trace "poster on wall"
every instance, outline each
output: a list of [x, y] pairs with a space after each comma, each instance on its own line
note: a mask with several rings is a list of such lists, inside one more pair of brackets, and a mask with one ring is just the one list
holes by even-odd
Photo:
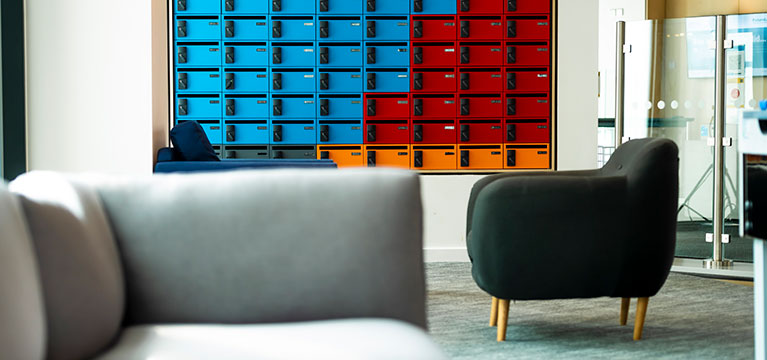
[[[734, 49], [729, 51], [736, 51], [745, 63], [745, 69], [755, 77], [767, 77], [767, 14], [748, 14], [727, 16], [728, 38], [734, 41]], [[687, 35], [688, 78], [713, 78], [715, 73], [715, 51], [711, 49], [711, 45], [715, 40], [716, 18], [712, 17], [686, 19]], [[728, 69], [736, 69], [740, 66], [732, 67], [728, 65]]]

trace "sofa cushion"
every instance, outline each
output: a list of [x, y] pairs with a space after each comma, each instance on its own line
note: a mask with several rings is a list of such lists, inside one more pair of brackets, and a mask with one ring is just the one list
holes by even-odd
[[170, 138], [172, 143], [177, 150], [186, 161], [220, 161], [206, 135], [202, 127], [195, 121], [188, 121], [175, 126], [170, 132]]
[[16, 198], [9, 193], [4, 184], [0, 182], [0, 348], [2, 352], [0, 357], [10, 359], [43, 359], [45, 347], [45, 328], [42, 296], [37, 265], [32, 244], [22, 211]]
[[44, 297], [48, 341], [47, 346], [48, 359], [79, 359], [92, 357], [109, 345], [118, 333], [124, 310], [124, 284], [113, 235], [97, 194], [86, 186], [67, 180], [63, 175], [39, 172], [21, 176], [9, 185], [12, 191], [19, 194], [36, 250], [38, 258]]
[[382, 359], [415, 359], [426, 360], [447, 358], [422, 329], [405, 323], [391, 320], [367, 319], [344, 320], [258, 325], [176, 325], [138, 326], [127, 328], [123, 333], [117, 345], [97, 359], [104, 360], [133, 359], [226, 359], [230, 360], [247, 359]]

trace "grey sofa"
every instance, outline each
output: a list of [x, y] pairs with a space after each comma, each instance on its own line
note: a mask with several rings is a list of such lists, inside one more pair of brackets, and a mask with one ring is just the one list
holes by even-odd
[[426, 334], [420, 193], [417, 175], [393, 170], [277, 170], [269, 171], [133, 177], [69, 176], [52, 173], [30, 173], [5, 186], [0, 184], [0, 343], [2, 358], [15, 359], [397, 359], [444, 359], [444, 355]]

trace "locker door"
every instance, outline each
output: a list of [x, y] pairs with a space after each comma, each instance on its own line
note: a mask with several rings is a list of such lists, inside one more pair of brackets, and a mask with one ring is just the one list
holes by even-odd
[[491, 145], [463, 145], [459, 146], [458, 169], [473, 169], [477, 170], [498, 169], [502, 168], [504, 158], [502, 145], [498, 144], [493, 144]]
[[349, 42], [354, 41], [361, 41], [363, 37], [363, 29], [361, 16], [318, 16], [318, 31], [316, 39], [320, 41], [345, 41]]
[[363, 139], [362, 120], [340, 119], [335, 120], [319, 120], [319, 128], [317, 134], [317, 144], [363, 144]]
[[529, 66], [548, 66], [550, 63], [550, 59], [549, 42], [506, 42], [506, 64], [510, 65]]
[[270, 127], [271, 133], [270, 144], [316, 144], [316, 124], [314, 120], [284, 120], [270, 119]]
[[312, 93], [316, 92], [314, 68], [271, 68], [271, 83], [270, 92], [275, 93]]
[[410, 65], [409, 46], [408, 42], [368, 42], [370, 41], [364, 43], [365, 49], [365, 66], [380, 67], [406, 67]]
[[412, 119], [412, 126], [413, 130], [412, 132], [411, 143], [416, 144], [437, 144], [454, 143], [456, 138], [456, 133], [455, 120], [453, 119], [434, 120], [418, 119]]
[[362, 76], [362, 70], [359, 68], [318, 68], [318, 79], [317, 86], [318, 92], [343, 93], [358, 93], [362, 92], [362, 85], [363, 81]]
[[456, 42], [413, 42], [412, 67], [453, 67], [456, 63]]
[[279, 16], [273, 15], [270, 16], [271, 30], [270, 39], [278, 41], [298, 41], [315, 40], [316, 26], [314, 19], [314, 16]]
[[551, 139], [551, 130], [549, 126], [549, 119], [507, 119], [505, 122], [505, 137], [504, 141], [507, 143], [548, 143]]
[[549, 144], [516, 144], [514, 145], [505, 145], [505, 161], [504, 168], [509, 169], [545, 169], [550, 168], [550, 159]]
[[454, 118], [456, 117], [456, 94], [413, 94], [412, 97], [413, 109], [411, 114], [413, 120], [417, 119]]
[[299, 119], [316, 118], [316, 109], [315, 94], [271, 94], [271, 117], [274, 119]]
[[270, 30], [266, 16], [225, 16], [222, 31], [222, 38], [227, 40], [248, 41], [265, 41], [269, 39], [269, 34]]
[[225, 122], [223, 139], [225, 144], [268, 144], [269, 140], [269, 133], [267, 120], [243, 120], [233, 121], [229, 120]]
[[178, 119], [210, 119], [221, 118], [221, 95], [217, 94], [178, 94], [176, 101], [176, 115]]
[[221, 77], [219, 68], [177, 68], [175, 87], [178, 93], [216, 93], [221, 91]]
[[[268, 14], [270, 9], [268, 1], [239, 0], [223, 0], [223, 5], [220, 7], [223, 9], [223, 13], [228, 14]], [[210, 2], [215, 2], [211, 0], [204, 0]]]
[[503, 62], [503, 47], [501, 42], [460, 42], [459, 45], [458, 63], [462, 66], [497, 66]]
[[410, 141], [410, 131], [409, 120], [404, 119], [400, 120], [368, 120], [366, 119], [364, 123], [364, 143], [369, 144], [408, 144]]
[[409, 40], [410, 34], [409, 16], [365, 16], [365, 40], [382, 41], [404, 41]]
[[320, 119], [363, 119], [363, 109], [362, 94], [319, 94], [317, 114], [319, 115]]
[[316, 62], [317, 66], [326, 67], [346, 67], [361, 68], [363, 65], [363, 60], [362, 47], [360, 42], [344, 42], [340, 43], [324, 42], [320, 42], [318, 45], [317, 58]]
[[225, 93], [269, 93], [269, 86], [268, 73], [266, 68], [225, 68], [224, 71], [223, 87]]
[[481, 16], [459, 16], [459, 23], [458, 38], [472, 40], [496, 40], [504, 38], [504, 19], [500, 16], [492, 16], [485, 15]]
[[364, 92], [409, 92], [410, 87], [409, 74], [409, 70], [406, 68], [365, 68], [365, 83]]
[[225, 42], [221, 63], [228, 67], [258, 67], [262, 68], [268, 66], [268, 48], [266, 42]]
[[506, 16], [505, 20], [506, 38], [512, 40], [549, 40], [551, 37], [551, 31], [549, 17], [544, 15], [539, 16]]
[[539, 93], [535, 94], [506, 94], [506, 117], [542, 117], [546, 118], [550, 116], [551, 112], [551, 107], [548, 94], [544, 93]]
[[311, 67], [315, 66], [315, 44], [312, 42], [280, 42], [272, 41], [270, 49], [271, 54], [269, 63], [270, 63], [272, 67]]
[[[316, 10], [315, 7], [315, 0], [272, 0], [270, 9], [272, 14], [314, 14]], [[263, 1], [253, 1], [256, 2], [265, 2]], [[243, 0], [237, 0], [240, 1], [245, 1]]]
[[457, 167], [456, 145], [413, 145], [411, 148], [411, 165], [413, 169], [420, 170], [455, 170]]
[[214, 67], [221, 66], [222, 61], [221, 54], [221, 42], [177, 42], [175, 47], [176, 51], [175, 62], [176, 66], [197, 67]]
[[224, 109], [223, 114], [226, 119], [242, 119], [265, 118], [269, 117], [269, 100], [266, 94], [228, 94], [224, 96]]
[[215, 41], [220, 40], [221, 32], [221, 22], [219, 16], [177, 16], [175, 20], [175, 33], [176, 39], [184, 41]]
[[458, 89], [462, 92], [498, 92], [504, 90], [504, 82], [503, 73], [501, 68], [459, 68], [458, 83]]
[[216, 1], [204, 0], [175, 0], [173, 2], [175, 14], [217, 14], [221, 13], [221, 8], [220, 3]]
[[458, 119], [458, 142], [468, 144], [501, 144], [504, 140], [503, 122], [499, 119]]
[[456, 38], [456, 20], [455, 16], [447, 16], [443, 15], [437, 16], [420, 16], [416, 15], [411, 18], [412, 24], [411, 39], [423, 41], [454, 41]]
[[377, 120], [398, 119], [409, 119], [411, 111], [410, 104], [410, 97], [408, 93], [392, 94], [373, 94], [367, 93], [364, 95], [365, 99], [365, 119]]
[[551, 81], [548, 68], [507, 68], [505, 76], [506, 78], [504, 89], [510, 92], [549, 92], [551, 88]]
[[365, 145], [364, 150], [366, 161], [368, 167], [388, 167], [410, 169], [410, 147], [407, 145]]
[[348, 167], [361, 167], [365, 166], [365, 159], [363, 155], [363, 146], [343, 145], [319, 145], [317, 148], [318, 159], [324, 159], [333, 160], [339, 168]]
[[456, 91], [456, 85], [455, 68], [439, 68], [435, 69], [429, 68], [415, 68], [413, 71], [413, 79], [411, 88], [413, 92], [448, 92], [452, 93]]

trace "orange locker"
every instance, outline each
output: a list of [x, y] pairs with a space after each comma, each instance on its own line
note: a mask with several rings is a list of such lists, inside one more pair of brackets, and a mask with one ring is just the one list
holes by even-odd
[[409, 169], [410, 167], [410, 149], [409, 145], [367, 145], [363, 147], [366, 155], [367, 167], [389, 167]]
[[411, 153], [411, 164], [413, 169], [420, 170], [455, 170], [457, 167], [456, 145], [413, 145]]
[[363, 154], [363, 147], [360, 145], [318, 145], [318, 159], [329, 159], [334, 161], [339, 168], [346, 167], [363, 167], [365, 164]]
[[490, 169], [499, 169], [503, 167], [503, 146], [500, 144], [491, 144], [489, 145], [463, 145], [459, 146], [459, 150], [458, 169], [464, 170], [469, 169], [485, 170]]
[[510, 144], [505, 146], [505, 163], [504, 165], [506, 169], [550, 169], [550, 148], [549, 144]]

